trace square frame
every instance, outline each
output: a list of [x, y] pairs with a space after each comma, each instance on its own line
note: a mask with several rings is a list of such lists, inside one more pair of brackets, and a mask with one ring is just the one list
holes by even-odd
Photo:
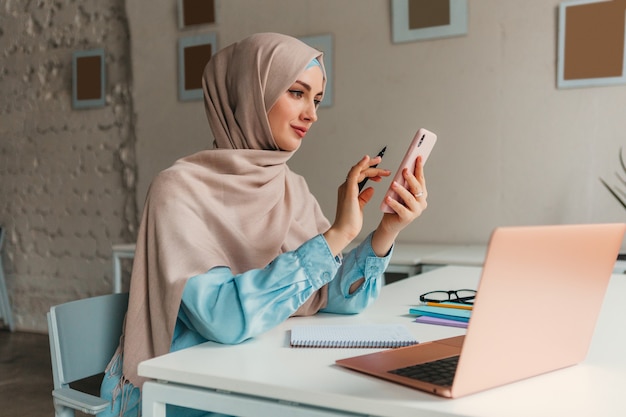
[[[626, 29], [625, 31], [623, 48], [622, 71], [621, 75], [617, 76], [598, 77], [590, 78], [575, 78], [565, 79], [567, 56], [566, 57], [567, 19], [567, 10], [569, 7], [584, 6], [591, 6], [596, 3], [600, 6], [611, 7], [611, 2], [606, 3], [606, 0], [577, 0], [563, 2], [559, 4], [558, 17], [558, 41], [557, 74], [557, 89], [603, 86], [626, 84]], [[601, 51], [607, 48], [596, 47], [596, 50]], [[623, 9], [620, 16], [625, 17]], [[587, 31], [584, 33], [595, 33], [592, 31]], [[616, 7], [618, 7], [618, 3], [615, 3]]]
[[[199, 100], [203, 98], [203, 91], [201, 85], [202, 71], [213, 55], [217, 50], [217, 37], [215, 33], [204, 34], [180, 38], [178, 44], [178, 61], [179, 73], [178, 82], [179, 100], [184, 101]], [[210, 54], [205, 61], [202, 54], [206, 52], [206, 48], [210, 48]], [[190, 72], [195, 74], [194, 80], [189, 80]], [[198, 76], [197, 80], [195, 76]]]
[[[212, 25], [217, 23], [217, 18], [218, 0], [177, 0], [178, 22], [178, 27], [180, 30], [203, 25]], [[191, 9], [195, 14], [190, 20], [185, 11]], [[205, 7], [200, 7], [201, 4]]]
[[104, 107], [106, 102], [105, 91], [106, 76], [105, 71], [105, 53], [103, 48], [89, 50], [77, 51], [73, 53], [72, 62], [72, 107], [75, 109], [93, 108]]
[[398, 43], [441, 38], [466, 35], [468, 31], [468, 4], [467, 0], [449, 0], [450, 17], [448, 25], [441, 25], [414, 29], [410, 29], [409, 22], [409, 0], [392, 0], [392, 39], [393, 43]]
[[320, 107], [330, 107], [333, 103], [333, 55], [333, 38], [332, 34], [324, 34], [315, 36], [299, 37], [299, 40], [320, 51], [324, 54], [323, 57], [324, 65], [327, 79], [323, 98], [320, 104]]

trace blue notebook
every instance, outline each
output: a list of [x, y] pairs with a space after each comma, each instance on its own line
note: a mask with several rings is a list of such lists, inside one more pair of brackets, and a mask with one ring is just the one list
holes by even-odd
[[413, 315], [426, 316], [442, 318], [451, 320], [455, 320], [465, 322], [469, 322], [469, 318], [471, 317], [471, 310], [432, 306], [415, 306], [409, 310], [409, 313]]
[[463, 328], [467, 328], [469, 323], [462, 321], [454, 320], [428, 316], [423, 315], [419, 316], [415, 319], [415, 322], [420, 323], [445, 326]]

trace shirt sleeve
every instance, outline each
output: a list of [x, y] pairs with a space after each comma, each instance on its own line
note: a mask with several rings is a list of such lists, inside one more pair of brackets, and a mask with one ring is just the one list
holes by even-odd
[[[328, 305], [320, 311], [332, 313], [352, 314], [361, 312], [377, 298], [384, 283], [383, 275], [391, 258], [393, 248], [383, 257], [378, 257], [372, 248], [371, 242], [372, 232], [364, 241], [344, 256], [343, 261], [335, 277], [328, 285]], [[351, 285], [361, 278], [366, 279], [351, 295], [349, 291]]]
[[[324, 237], [319, 235], [306, 242], [294, 251], [281, 254], [265, 268], [252, 270], [234, 276], [228, 267], [216, 267], [205, 273], [192, 277], [187, 281], [183, 294], [171, 348], [174, 351], [208, 341], [230, 344], [235, 344], [260, 334], [280, 324], [295, 312], [313, 293], [324, 285], [328, 284], [328, 305], [321, 311], [346, 314], [361, 312], [378, 296], [382, 282], [382, 275], [390, 259], [391, 252], [382, 258], [376, 256], [371, 246], [371, 235], [342, 259], [333, 256]], [[363, 276], [366, 280], [354, 293], [349, 294], [349, 286]]]
[[252, 270], [234, 276], [228, 267], [216, 267], [205, 273], [192, 277], [187, 281], [183, 293], [172, 345], [172, 351], [210, 340], [222, 343], [235, 344], [262, 333], [274, 327], [288, 318], [316, 291], [335, 277], [341, 263], [339, 258], [333, 256], [323, 236], [319, 235], [306, 242], [297, 249], [280, 255], [265, 268]]

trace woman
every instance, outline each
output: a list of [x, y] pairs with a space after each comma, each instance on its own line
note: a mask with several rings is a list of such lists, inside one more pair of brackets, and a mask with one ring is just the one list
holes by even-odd
[[[370, 187], [359, 193], [357, 183], [367, 178], [377, 182], [391, 172], [374, 167], [381, 159], [365, 157], [350, 169], [345, 182], [339, 187], [336, 217], [331, 225], [324, 216], [302, 177], [292, 172], [286, 164], [317, 119], [317, 106], [322, 99], [325, 82], [322, 54], [296, 39], [281, 34], [256, 34], [215, 53], [204, 71], [203, 84], [206, 111], [214, 139], [214, 148], [183, 158], [155, 178], [149, 190], [139, 232], [130, 288], [130, 298], [123, 340], [105, 376], [101, 392], [114, 400], [110, 415], [136, 415], [140, 407], [140, 388], [144, 380], [136, 374], [139, 361], [209, 341], [232, 344], [244, 341], [278, 325], [290, 316], [315, 314], [319, 311], [348, 314], [360, 312], [377, 297], [396, 235], [426, 209], [426, 190], [421, 164], [417, 162], [415, 173], [404, 172], [409, 186], [393, 185], [405, 203], [389, 202], [395, 213], [385, 214], [376, 230], [361, 244], [341, 259], [342, 250], [361, 232], [364, 207], [375, 191]], [[169, 407], [168, 415], [186, 415], [192, 411]]]

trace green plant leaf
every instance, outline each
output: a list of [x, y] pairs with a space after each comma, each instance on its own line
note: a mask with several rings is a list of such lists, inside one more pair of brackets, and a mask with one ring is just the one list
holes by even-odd
[[625, 210], [626, 208], [626, 202], [601, 178], [600, 179], [600, 180], [602, 183], [607, 189], [620, 203], [624, 208]]

